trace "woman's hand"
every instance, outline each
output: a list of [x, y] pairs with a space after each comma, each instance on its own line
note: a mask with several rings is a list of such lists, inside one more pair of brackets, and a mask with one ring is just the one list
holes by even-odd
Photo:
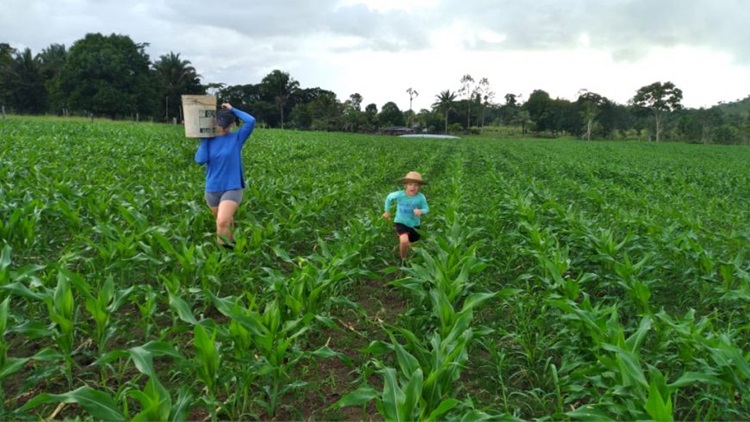
[[421, 216], [422, 214], [422, 210], [417, 208], [416, 207], [413, 211], [414, 215], [417, 216]]
[[226, 102], [221, 104], [221, 108], [231, 110], [233, 107], [230, 103]]
[[383, 213], [383, 218], [387, 220], [390, 220], [391, 217], [390, 213], [386, 211], [386, 212]]

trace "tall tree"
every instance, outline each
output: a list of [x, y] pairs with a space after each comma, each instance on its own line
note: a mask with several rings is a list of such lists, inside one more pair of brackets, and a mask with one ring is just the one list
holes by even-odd
[[16, 54], [8, 67], [4, 76], [8, 78], [9, 88], [7, 95], [10, 105], [15, 108], [17, 112], [37, 114], [45, 111], [47, 107], [47, 91], [44, 84], [44, 79], [40, 70], [38, 61], [34, 58], [30, 49], [26, 48], [21, 52]]
[[42, 50], [36, 57], [39, 67], [49, 98], [49, 109], [54, 112], [65, 114], [65, 100], [60, 92], [59, 85], [59, 76], [67, 60], [68, 51], [64, 45], [60, 44], [51, 44], [50, 46]]
[[327, 131], [339, 130], [341, 127], [340, 121], [343, 110], [343, 106], [337, 99], [335, 93], [317, 87], [298, 90], [293, 96], [295, 100], [295, 104], [290, 115], [290, 120], [296, 129], [307, 129]]
[[602, 135], [606, 138], [612, 139], [616, 137], [619, 131], [620, 135], [623, 135], [627, 129], [633, 127], [635, 118], [632, 107], [625, 105], [618, 104], [608, 100], [601, 104], [597, 118], [601, 129]]
[[448, 134], [448, 120], [449, 112], [453, 110], [456, 98], [456, 94], [449, 90], [445, 90], [436, 96], [436, 102], [432, 104], [433, 109], [444, 114], [445, 128], [445, 133]]
[[[412, 105], [413, 99], [417, 97], [419, 94], [416, 90], [410, 87], [406, 91], [409, 96], [409, 102], [410, 100], [409, 107], [409, 117], [413, 117]], [[411, 121], [409, 121], [409, 126], [411, 126]]]
[[533, 91], [526, 102], [521, 106], [524, 110], [528, 111], [530, 119], [534, 122], [534, 130], [537, 132], [541, 132], [547, 130], [554, 131], [553, 112], [553, 102], [549, 95], [546, 91], [537, 89]]
[[476, 92], [474, 85], [475, 80], [473, 78], [470, 74], [466, 74], [460, 79], [461, 87], [458, 92], [460, 96], [465, 96], [467, 100], [467, 122], [466, 129], [468, 130], [471, 126], [470, 122], [471, 116], [471, 103], [474, 96]]
[[505, 103], [500, 108], [500, 112], [501, 120], [504, 124], [508, 125], [515, 124], [514, 120], [519, 110], [518, 99], [517, 101], [518, 95], [511, 93], [506, 93], [504, 97]]
[[348, 101], [348, 105], [352, 108], [357, 111], [361, 111], [361, 105], [363, 101], [363, 99], [362, 95], [358, 93], [353, 93], [355, 94], [351, 94]]
[[521, 127], [521, 134], [526, 134], [529, 126], [533, 123], [530, 114], [527, 110], [521, 110], [516, 113], [513, 116], [511, 123], [517, 125]]
[[646, 109], [651, 110], [654, 116], [656, 128], [656, 142], [659, 142], [662, 128], [662, 119], [665, 114], [680, 109], [683, 96], [683, 92], [671, 82], [656, 82], [640, 88], [632, 99], [633, 105]]
[[205, 94], [205, 89], [200, 82], [200, 78], [195, 69], [188, 60], [182, 60], [179, 53], [177, 54], [171, 52], [166, 55], [163, 55], [154, 63], [153, 68], [157, 76], [161, 86], [162, 95], [159, 97], [164, 99], [165, 121], [180, 114], [181, 95], [194, 95]]
[[4, 106], [9, 105], [10, 93], [12, 87], [11, 72], [10, 66], [13, 61], [13, 58], [16, 53], [16, 49], [12, 47], [7, 43], [0, 43], [0, 106]]
[[376, 131], [379, 126], [378, 115], [379, 113], [377, 105], [373, 103], [366, 105], [365, 112], [364, 110], [366, 123], [368, 126], [368, 130], [372, 131]]
[[263, 78], [260, 84], [262, 90], [266, 96], [270, 97], [279, 110], [280, 120], [280, 127], [284, 129], [284, 118], [289, 98], [300, 88], [299, 82], [293, 79], [288, 73], [279, 70], [275, 70]]
[[491, 88], [487, 77], [482, 77], [478, 83], [477, 89], [477, 93], [480, 97], [482, 106], [481, 111], [480, 127], [483, 129], [485, 124], [485, 117], [487, 109], [494, 99], [495, 93]]
[[357, 132], [364, 126], [366, 125], [366, 119], [365, 115], [361, 110], [361, 104], [364, 98], [358, 93], [350, 95], [349, 99], [344, 103], [344, 113], [343, 118], [344, 130], [348, 131]]
[[405, 126], [405, 121], [403, 113], [394, 102], [388, 102], [382, 106], [378, 119], [382, 126]]
[[261, 116], [258, 111], [263, 107], [259, 105], [263, 100], [263, 96], [260, 89], [260, 86], [255, 84], [248, 84], [244, 85], [239, 85], [223, 86], [214, 93], [218, 96], [221, 102], [228, 102], [244, 110], [244, 109], [253, 110], [253, 115], [259, 120], [265, 120], [265, 116]]
[[114, 34], [107, 36], [97, 33], [90, 33], [73, 44], [69, 52], [67, 61], [60, 74], [60, 89], [72, 108], [113, 117], [139, 114], [152, 115], [158, 113], [157, 82], [155, 75], [151, 72], [149, 56], [144, 51], [147, 44], [136, 44], [127, 36]]
[[585, 90], [579, 91], [579, 96], [576, 102], [580, 108], [582, 117], [585, 124], [586, 139], [590, 142], [593, 128], [593, 124], [600, 111], [600, 107], [604, 104], [607, 99], [596, 93]]

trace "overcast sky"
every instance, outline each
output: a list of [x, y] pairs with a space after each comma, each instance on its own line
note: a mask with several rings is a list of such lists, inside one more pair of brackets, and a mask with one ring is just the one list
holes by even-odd
[[498, 102], [508, 93], [520, 95], [523, 102], [534, 89], [543, 89], [553, 97], [575, 100], [582, 88], [625, 104], [640, 87], [656, 82], [671, 81], [684, 92], [683, 105], [696, 108], [742, 99], [750, 95], [750, 4], [745, 0], [260, 0], [189, 1], [185, 0], [0, 0], [0, 40], [18, 49], [30, 48], [34, 54], [54, 43], [69, 46], [91, 32], [126, 35], [137, 43], [150, 43], [146, 51], [153, 62], [170, 51], [191, 62], [201, 76], [201, 83], [256, 84], [275, 68], [288, 73], [304, 88], [320, 87], [335, 92], [342, 102], [355, 92], [363, 95], [363, 106], [374, 102], [380, 110], [385, 102], [393, 101], [404, 111], [409, 109], [408, 87], [420, 93], [413, 101], [413, 109], [429, 108], [442, 90], [458, 91], [462, 75], [469, 74], [475, 79], [487, 78]]

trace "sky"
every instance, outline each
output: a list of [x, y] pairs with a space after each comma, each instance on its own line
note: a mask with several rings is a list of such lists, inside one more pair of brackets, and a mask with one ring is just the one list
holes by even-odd
[[304, 88], [317, 87], [335, 92], [341, 102], [358, 92], [363, 98], [362, 105], [395, 102], [402, 111], [410, 110], [409, 88], [417, 92], [410, 106], [415, 112], [431, 106], [442, 91], [458, 92], [463, 75], [469, 75], [476, 81], [486, 77], [496, 103], [504, 103], [505, 94], [515, 94], [523, 103], [534, 90], [545, 90], [551, 97], [574, 101], [584, 89], [624, 105], [642, 87], [655, 82], [672, 82], [683, 91], [683, 105], [695, 109], [750, 97], [750, 5], [746, 0], [269, 0], [223, 0], [219, 1], [175, 0], [0, 0], [0, 40], [19, 50], [29, 47], [34, 55], [55, 43], [70, 47], [88, 33], [128, 35], [135, 43], [149, 43], [145, 51], [153, 62], [172, 51], [195, 67], [203, 83], [256, 84], [275, 69], [287, 73]]

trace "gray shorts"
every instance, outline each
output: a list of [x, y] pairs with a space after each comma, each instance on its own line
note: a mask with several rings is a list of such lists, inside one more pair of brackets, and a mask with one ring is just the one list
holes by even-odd
[[221, 201], [229, 200], [234, 202], [240, 205], [243, 195], [243, 189], [235, 189], [237, 190], [232, 190], [220, 192], [205, 192], [205, 197], [207, 204], [208, 202], [209, 207], [214, 208], [218, 207]]

